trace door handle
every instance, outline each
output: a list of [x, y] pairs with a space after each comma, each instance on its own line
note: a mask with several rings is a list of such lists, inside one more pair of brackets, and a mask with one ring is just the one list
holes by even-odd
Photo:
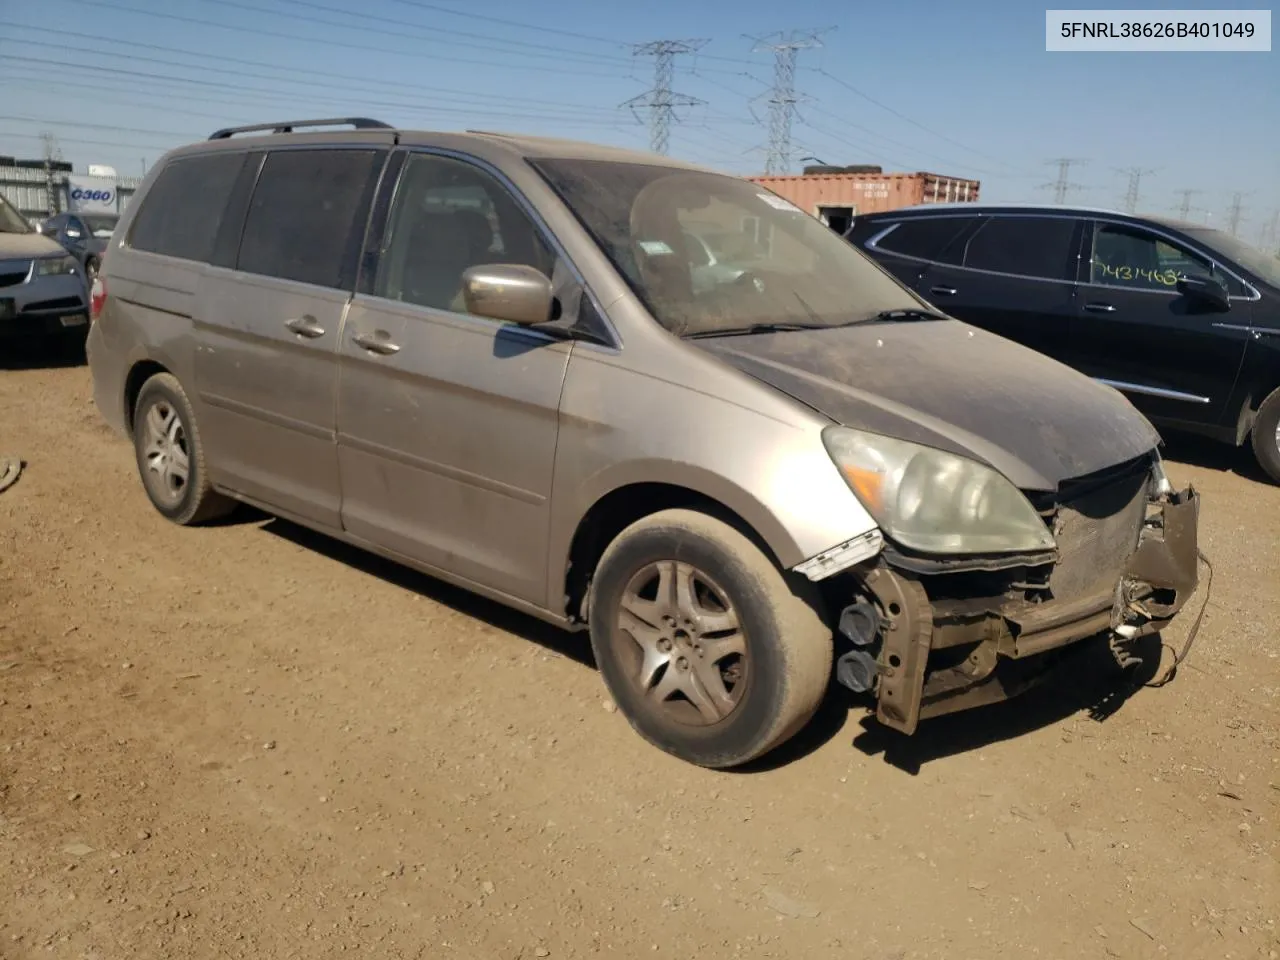
[[324, 328], [320, 326], [314, 317], [309, 315], [287, 320], [284, 325], [290, 330], [295, 333], [308, 338], [317, 338], [323, 336], [325, 332]]
[[933, 286], [930, 292], [936, 295], [947, 296], [953, 296], [958, 292], [956, 288], [944, 286]]
[[1116, 306], [1105, 303], [1090, 303], [1085, 305], [1084, 309], [1092, 312], [1101, 313], [1112, 313], [1116, 311]]
[[391, 355], [396, 353], [401, 349], [399, 345], [391, 341], [385, 331], [377, 331], [372, 334], [359, 333], [353, 334], [352, 341], [359, 346], [373, 353], [381, 355]]

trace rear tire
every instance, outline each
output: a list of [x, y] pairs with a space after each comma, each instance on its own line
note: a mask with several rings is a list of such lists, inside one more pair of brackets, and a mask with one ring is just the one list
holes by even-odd
[[673, 508], [641, 519], [621, 532], [604, 552], [593, 575], [589, 613], [591, 642], [605, 685], [634, 729], [650, 743], [690, 763], [709, 768], [727, 768], [747, 763], [778, 747], [804, 727], [816, 711], [828, 686], [833, 654], [832, 633], [813, 604], [795, 593], [770, 559], [748, 538], [727, 523], [694, 511]]
[[192, 407], [179, 381], [170, 373], [157, 373], [144, 383], [139, 393], [133, 417], [133, 435], [137, 465], [147, 495], [158, 512], [179, 525], [193, 525], [227, 515], [237, 506], [237, 502], [215, 492], [209, 485], [202, 447]]
[[1273, 482], [1280, 483], [1280, 389], [1276, 389], [1260, 405], [1253, 427], [1251, 438], [1256, 459]]

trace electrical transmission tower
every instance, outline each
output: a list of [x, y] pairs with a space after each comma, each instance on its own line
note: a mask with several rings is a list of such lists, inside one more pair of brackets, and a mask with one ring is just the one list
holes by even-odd
[[694, 53], [709, 41], [700, 40], [663, 40], [633, 45], [633, 56], [654, 57], [654, 86], [648, 91], [625, 102], [622, 106], [630, 108], [639, 120], [641, 109], [647, 110], [651, 148], [654, 152], [665, 155], [668, 150], [670, 127], [677, 107], [690, 107], [702, 105], [705, 101], [673, 91], [674, 61], [677, 55]]
[[58, 213], [53, 164], [62, 160], [62, 154], [56, 138], [53, 133], [45, 132], [40, 134], [43, 149], [46, 195], [46, 208], [48, 216], [53, 216]]
[[1052, 188], [1054, 192], [1054, 203], [1059, 204], [1065, 204], [1069, 190], [1082, 189], [1081, 185], [1072, 183], [1069, 178], [1070, 168], [1074, 165], [1085, 165], [1088, 161], [1080, 158], [1059, 158], [1047, 162], [1058, 165], [1059, 175], [1057, 180], [1051, 183], [1042, 185], [1042, 188]]
[[1189, 218], [1192, 208], [1191, 201], [1191, 197], [1203, 191], [1196, 189], [1183, 189], [1176, 192], [1182, 197], [1179, 207], [1179, 218], [1185, 221]]
[[1156, 173], [1152, 170], [1135, 167], [1131, 167], [1117, 171], [1128, 175], [1129, 181], [1123, 202], [1123, 208], [1126, 213], [1132, 214], [1136, 213], [1139, 201], [1141, 181], [1144, 175]]
[[1232, 236], [1237, 236], [1240, 225], [1243, 219], [1242, 201], [1244, 194], [1236, 191], [1233, 195], [1232, 202], [1228, 216], [1228, 230]]
[[775, 60], [773, 88], [767, 93], [769, 108], [769, 142], [765, 172], [770, 175], [785, 174], [790, 170], [792, 149], [791, 131], [797, 105], [802, 101], [795, 91], [796, 61], [801, 50], [818, 48], [822, 46], [820, 35], [835, 28], [804, 32], [798, 31], [783, 32], [753, 39], [757, 42], [752, 52], [768, 51], [774, 54]]
[[1280, 209], [1273, 212], [1268, 222], [1264, 226], [1260, 233], [1260, 248], [1266, 251], [1280, 250], [1280, 213]]

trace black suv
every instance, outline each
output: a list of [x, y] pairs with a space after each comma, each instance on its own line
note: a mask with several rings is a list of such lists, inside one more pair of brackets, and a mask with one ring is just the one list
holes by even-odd
[[[1045, 353], [1124, 393], [1153, 422], [1239, 445], [1250, 437], [1259, 463], [1280, 483], [1280, 260], [1220, 231], [1190, 223], [1061, 206], [998, 206], [967, 203], [926, 205], [859, 217], [845, 238], [946, 313]], [[975, 376], [997, 375], [999, 371], [975, 371]]]

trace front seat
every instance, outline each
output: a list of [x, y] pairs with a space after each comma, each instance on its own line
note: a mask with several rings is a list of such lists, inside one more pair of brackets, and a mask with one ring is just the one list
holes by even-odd
[[461, 274], [469, 265], [469, 250], [460, 233], [454, 214], [447, 212], [423, 212], [418, 218], [411, 231], [403, 271], [403, 299], [407, 302], [443, 310], [455, 310], [454, 301], [459, 291]]

